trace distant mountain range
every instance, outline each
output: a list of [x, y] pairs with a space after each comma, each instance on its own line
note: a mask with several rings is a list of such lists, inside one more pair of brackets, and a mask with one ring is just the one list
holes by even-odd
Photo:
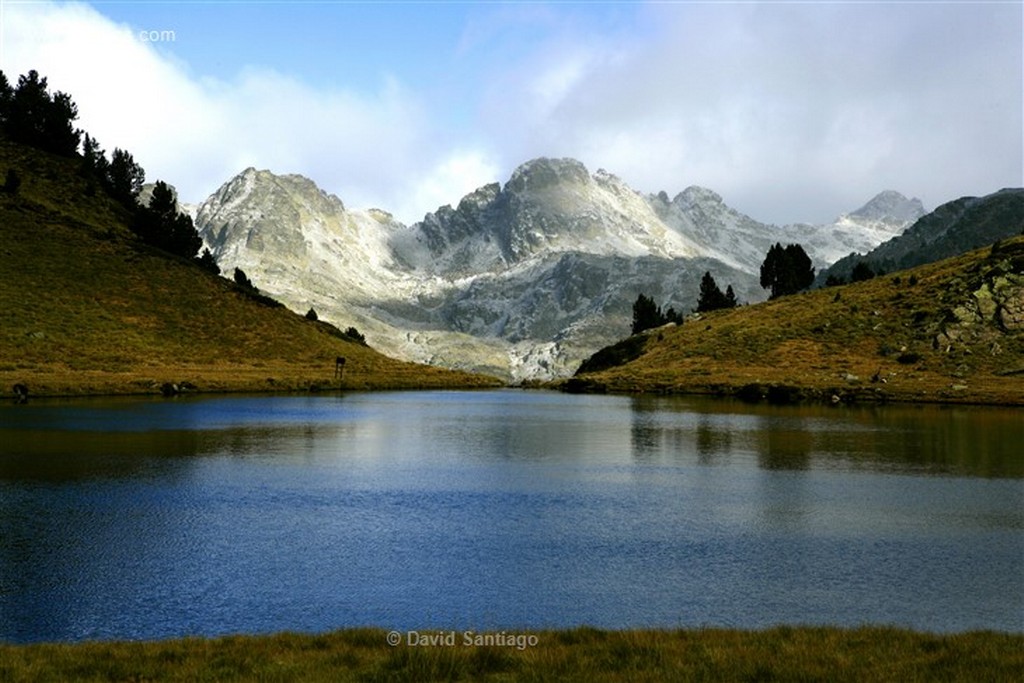
[[901, 270], [951, 257], [1024, 233], [1024, 189], [1002, 189], [985, 197], [965, 197], [943, 204], [931, 213], [919, 219], [904, 232], [864, 253], [849, 254], [818, 274], [817, 283], [823, 283], [830, 277], [848, 281], [855, 266], [863, 261], [875, 272], [889, 272]]
[[730, 283], [741, 301], [754, 302], [766, 298], [758, 283], [760, 263], [774, 242], [801, 243], [819, 269], [852, 252], [865, 252], [896, 236], [926, 212], [920, 202], [891, 191], [882, 192], [864, 206], [825, 225], [767, 225], [735, 211], [711, 190], [693, 186], [674, 196], [640, 194], [603, 169], [592, 174], [577, 160], [540, 158], [521, 165], [504, 185], [489, 184], [464, 197], [456, 207], [445, 206], [408, 227], [380, 209], [354, 210], [304, 177], [246, 169], [201, 204], [196, 211], [196, 227], [224, 270], [242, 268], [257, 286], [301, 313], [313, 307], [321, 317], [343, 327], [356, 326], [374, 347], [399, 358], [493, 373], [513, 380], [544, 379], [572, 374], [584, 357], [629, 333], [632, 304], [640, 292], [653, 296], [656, 302], [688, 313], [696, 306], [700, 277], [709, 270], [723, 289]]

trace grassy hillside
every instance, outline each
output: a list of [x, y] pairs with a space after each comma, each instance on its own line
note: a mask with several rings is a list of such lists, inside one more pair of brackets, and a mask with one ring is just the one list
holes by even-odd
[[[356, 389], [368, 388], [492, 386], [500, 382], [490, 378], [400, 362], [338, 337], [328, 325], [314, 323], [281, 307], [264, 306], [225, 279], [208, 275], [192, 265], [141, 244], [128, 230], [126, 212], [78, 175], [76, 162], [0, 141], [0, 179], [13, 167], [23, 180], [17, 195], [0, 194], [0, 390], [7, 394], [14, 383], [25, 383], [33, 395], [155, 392], [165, 382], [190, 382], [203, 391], [293, 390], [341, 387]], [[335, 357], [347, 358], [344, 381], [334, 380]]]
[[661, 328], [602, 351], [566, 388], [577, 390], [640, 391], [731, 394], [769, 398], [782, 402], [806, 399], [839, 400], [906, 400], [1024, 404], [1024, 238], [1019, 237], [958, 257], [855, 284], [807, 292], [752, 306], [707, 314], [676, 327]]
[[588, 628], [535, 632], [531, 646], [464, 646], [464, 633], [455, 633], [455, 646], [389, 646], [383, 629], [354, 629], [319, 635], [282, 634], [255, 637], [235, 636], [212, 639], [192, 638], [157, 642], [0, 645], [0, 680], [13, 681], [530, 681], [816, 681], [1020, 681], [1024, 666], [1023, 637], [1018, 634], [988, 632], [936, 635], [882, 627], [848, 629], [785, 626], [759, 631], [713, 629], [626, 631], [605, 631]]

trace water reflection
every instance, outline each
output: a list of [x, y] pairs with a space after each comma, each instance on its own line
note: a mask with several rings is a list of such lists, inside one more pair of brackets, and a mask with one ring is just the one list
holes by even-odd
[[181, 401], [39, 404], [0, 409], [0, 640], [121, 638], [289, 629], [314, 630], [369, 624], [401, 629], [595, 625], [610, 627], [718, 624], [754, 627], [780, 622], [896, 623], [940, 630], [976, 627], [1024, 630], [1020, 576], [1024, 570], [1024, 488], [1021, 484], [1020, 412], [927, 410], [894, 406], [876, 409], [780, 408], [695, 399], [592, 397], [526, 392], [430, 392]]
[[807, 425], [799, 424], [790, 427], [788, 423], [780, 426], [776, 421], [766, 416], [762, 421], [762, 427], [758, 430], [757, 449], [759, 465], [764, 469], [781, 470], [804, 470], [809, 468], [815, 433]]
[[727, 454], [731, 452], [733, 444], [732, 436], [733, 432], [728, 429], [723, 429], [717, 421], [702, 413], [698, 419], [696, 435], [696, 449], [699, 463], [707, 465], [715, 463], [715, 457]]
[[750, 405], [731, 401], [694, 398], [640, 396], [631, 398], [631, 444], [634, 455], [640, 460], [668, 450], [680, 458], [691, 458], [703, 465], [726, 463], [730, 457], [753, 456], [764, 469], [799, 470], [811, 467], [1016, 478], [1024, 477], [1024, 459], [1019, 452], [1019, 444], [1024, 442], [1024, 413], [1020, 409], [926, 406], [875, 406], [855, 407]]

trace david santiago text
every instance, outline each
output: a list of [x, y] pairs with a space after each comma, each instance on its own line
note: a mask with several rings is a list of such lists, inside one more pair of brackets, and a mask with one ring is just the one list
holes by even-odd
[[454, 647], [458, 645], [466, 647], [474, 647], [489, 646], [514, 648], [521, 650], [537, 646], [539, 642], [539, 636], [531, 634], [516, 634], [503, 631], [496, 633], [479, 633], [472, 631], [443, 631], [428, 633], [421, 633], [417, 631], [407, 631], [403, 640], [402, 634], [396, 631], [390, 631], [387, 636], [388, 643], [393, 646], [397, 646], [404, 641], [406, 645], [413, 647]]

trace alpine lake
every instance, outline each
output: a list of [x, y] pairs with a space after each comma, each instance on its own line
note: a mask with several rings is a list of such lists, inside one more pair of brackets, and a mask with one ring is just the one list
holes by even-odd
[[581, 396], [539, 391], [501, 390], [260, 396], [43, 400], [0, 405], [0, 643], [130, 640], [372, 626], [404, 632], [562, 628], [583, 625], [612, 629], [719, 626], [747, 629], [777, 625], [891, 625], [941, 633], [980, 629], [1024, 633], [1024, 411], [1010, 408], [905, 405], [780, 407], [692, 397]]

